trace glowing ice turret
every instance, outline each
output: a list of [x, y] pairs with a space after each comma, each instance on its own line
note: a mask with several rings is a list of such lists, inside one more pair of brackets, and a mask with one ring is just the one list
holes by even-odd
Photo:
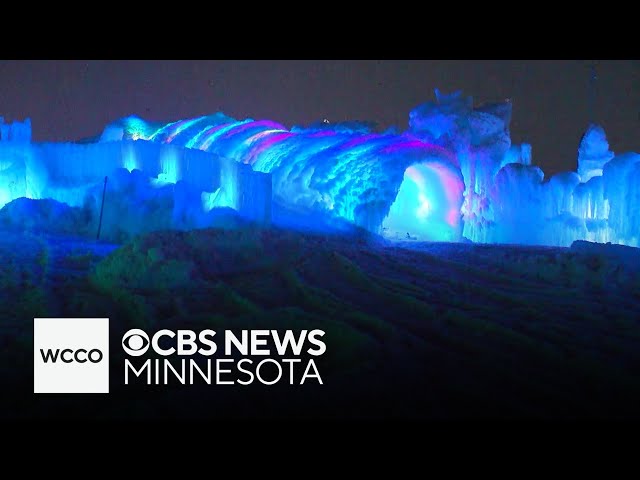
[[595, 124], [591, 124], [582, 138], [578, 151], [578, 173], [583, 183], [595, 176], [602, 176], [604, 165], [612, 159], [615, 155], [609, 150], [609, 146], [604, 129], [600, 126]]

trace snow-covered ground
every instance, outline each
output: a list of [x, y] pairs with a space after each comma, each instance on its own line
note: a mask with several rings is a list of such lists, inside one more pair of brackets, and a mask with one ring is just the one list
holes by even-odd
[[174, 415], [215, 416], [234, 412], [239, 416], [259, 416], [265, 412], [287, 416], [312, 403], [318, 415], [420, 418], [508, 416], [630, 417], [636, 414], [640, 391], [640, 274], [632, 260], [638, 249], [625, 250], [623, 260], [609, 253], [618, 247], [581, 245], [571, 248], [409, 242], [400, 244], [330, 235], [307, 235], [289, 231], [250, 229], [158, 232], [140, 237], [122, 246], [69, 237], [4, 232], [0, 235], [1, 297], [0, 343], [5, 386], [29, 378], [33, 316], [110, 316], [115, 340], [112, 362], [122, 361], [118, 346], [118, 333], [134, 326], [151, 329], [172, 328], [323, 328], [327, 333], [328, 354], [322, 366], [327, 389], [272, 393], [246, 391], [223, 394], [211, 386], [146, 398], [143, 408], [133, 408], [117, 382], [109, 402], [87, 404], [71, 398], [60, 399], [59, 410], [39, 410], [31, 395], [4, 398], [12, 406], [0, 409], [4, 416], [77, 415], [86, 407], [98, 416]]

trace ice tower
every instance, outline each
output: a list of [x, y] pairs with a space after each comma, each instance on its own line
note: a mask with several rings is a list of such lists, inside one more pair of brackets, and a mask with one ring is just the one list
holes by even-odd
[[600, 126], [595, 124], [591, 124], [583, 136], [578, 151], [578, 173], [582, 182], [585, 183], [595, 176], [602, 176], [604, 165], [616, 156], [609, 149], [609, 144], [606, 138], [604, 129]]

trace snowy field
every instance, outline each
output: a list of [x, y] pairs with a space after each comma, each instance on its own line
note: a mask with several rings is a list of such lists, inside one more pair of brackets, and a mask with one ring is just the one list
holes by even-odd
[[[406, 242], [395, 245], [364, 238], [309, 235], [281, 230], [246, 229], [157, 232], [137, 238], [121, 246], [84, 239], [4, 231], [0, 236], [0, 341], [3, 383], [15, 394], [3, 397], [2, 416], [104, 417], [151, 416], [239, 417], [304, 416], [399, 418], [462, 418], [637, 417], [640, 394], [640, 279], [638, 249], [586, 244], [570, 248]], [[138, 391], [140, 402], [131, 402], [131, 392], [114, 383], [111, 397], [66, 396], [53, 400], [31, 395], [32, 319], [37, 316], [110, 317], [115, 333], [111, 360], [120, 380], [122, 358], [116, 333], [131, 328], [323, 328], [327, 333], [328, 353], [321, 366], [325, 387], [304, 389], [226, 390], [223, 395], [215, 386], [170, 389], [162, 395]]]

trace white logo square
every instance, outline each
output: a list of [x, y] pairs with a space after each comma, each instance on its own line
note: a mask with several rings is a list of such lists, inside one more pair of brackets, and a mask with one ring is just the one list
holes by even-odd
[[109, 393], [109, 318], [34, 318], [34, 393]]

